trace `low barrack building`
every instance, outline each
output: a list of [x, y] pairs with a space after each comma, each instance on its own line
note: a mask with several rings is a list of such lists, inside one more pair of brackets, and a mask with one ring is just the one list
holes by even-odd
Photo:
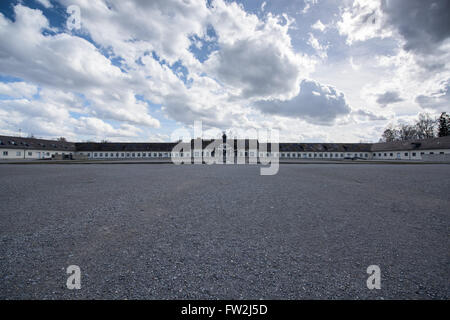
[[66, 156], [64, 155], [73, 156], [76, 152], [75, 144], [70, 142], [57, 140], [50, 140], [31, 138], [27, 138], [8, 136], [0, 136], [0, 159], [50, 159], [56, 155]]
[[[221, 140], [194, 139], [190, 142], [182, 143], [181, 151], [173, 151], [179, 149], [181, 142], [156, 142], [126, 143], [104, 142], [100, 143], [90, 142], [73, 142], [6, 136], [0, 136], [0, 160], [37, 159], [74, 159], [105, 160], [133, 160], [182, 158], [191, 159], [210, 159], [216, 156], [231, 157], [235, 163], [245, 163], [252, 159], [258, 159], [275, 157], [280, 159], [329, 160], [359, 159], [366, 160], [407, 160], [438, 161], [450, 161], [450, 136], [423, 140], [403, 141], [398, 141], [386, 143], [279, 143], [277, 150], [273, 149], [271, 143], [261, 143], [255, 139], [228, 139], [225, 134]], [[214, 145], [219, 141], [220, 145]]]

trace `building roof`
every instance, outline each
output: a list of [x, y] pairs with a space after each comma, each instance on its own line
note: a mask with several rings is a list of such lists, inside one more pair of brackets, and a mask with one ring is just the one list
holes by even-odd
[[0, 148], [17, 149], [27, 149], [40, 150], [63, 151], [76, 151], [74, 143], [65, 141], [50, 140], [31, 138], [14, 137], [10, 136], [4, 136], [0, 135]]
[[77, 151], [105, 152], [119, 152], [123, 151], [138, 152], [152, 151], [159, 152], [170, 152], [177, 143], [173, 142], [161, 142], [139, 143], [122, 143], [110, 142], [102, 143], [86, 142], [84, 143], [75, 143]]
[[440, 149], [450, 149], [450, 136], [445, 136], [447, 137], [442, 137], [419, 140], [399, 141], [381, 143], [377, 143], [373, 144], [371, 150], [372, 152], [385, 151], [421, 150]]
[[371, 144], [367, 143], [280, 143], [279, 148], [280, 152], [370, 152]]
[[[123, 142], [106, 142], [102, 143], [90, 142], [81, 142], [75, 143], [64, 141], [50, 140], [31, 138], [25, 138], [0, 135], [0, 148], [21, 149], [46, 150], [63, 151], [118, 152], [143, 152], [147, 151], [164, 152], [170, 152], [177, 144], [177, 142], [133, 142], [129, 143]], [[366, 152], [416, 150], [445, 149], [450, 149], [450, 136], [420, 140], [403, 141], [399, 141], [384, 143], [376, 143], [372, 144], [368, 143], [279, 143], [279, 152]], [[243, 142], [247, 151], [249, 149], [251, 141], [256, 143], [261, 150], [264, 145], [268, 146], [266, 151], [271, 152], [271, 144], [264, 143], [260, 143], [256, 140], [242, 139], [227, 139], [227, 145], [233, 145], [236, 151], [239, 142]], [[215, 140], [201, 140], [202, 147], [205, 148]], [[194, 138], [185, 144], [194, 148]]]

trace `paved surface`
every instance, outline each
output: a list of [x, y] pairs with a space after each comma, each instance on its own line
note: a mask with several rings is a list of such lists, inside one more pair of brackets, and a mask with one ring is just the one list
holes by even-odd
[[[261, 299], [322, 299], [326, 298], [375, 299], [449, 299], [450, 165], [282, 165], [277, 176], [260, 176], [258, 166], [154, 165], [0, 165], [0, 299], [80, 299], [84, 298], [205, 299]], [[65, 268], [73, 264], [81, 266], [83, 288], [71, 291], [67, 289]], [[381, 268], [381, 290], [368, 290], [366, 286], [366, 267], [376, 264]]]

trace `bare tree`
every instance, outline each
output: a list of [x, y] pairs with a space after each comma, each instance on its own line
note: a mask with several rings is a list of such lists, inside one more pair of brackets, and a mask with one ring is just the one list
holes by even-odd
[[404, 141], [406, 141], [416, 139], [418, 138], [418, 135], [417, 130], [415, 125], [401, 124], [399, 130], [399, 140]]
[[390, 142], [398, 140], [398, 131], [391, 123], [383, 132], [381, 140], [385, 142]]
[[442, 113], [438, 119], [438, 136], [441, 137], [450, 135], [450, 117], [446, 112], [442, 112]]
[[431, 116], [427, 113], [422, 113], [420, 114], [419, 115], [418, 120], [415, 125], [416, 129], [417, 138], [422, 139], [433, 138], [435, 135], [436, 120], [431, 118]]

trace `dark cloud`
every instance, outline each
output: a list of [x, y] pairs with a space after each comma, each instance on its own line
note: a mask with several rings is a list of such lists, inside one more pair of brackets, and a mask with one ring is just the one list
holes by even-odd
[[434, 49], [446, 39], [450, 37], [450, 0], [435, 0], [431, 1], [425, 0], [398, 0], [392, 1], [386, 0], [382, 0], [381, 4], [381, 8], [387, 16], [387, 22], [396, 28], [406, 41], [405, 45], [405, 49], [425, 53], [433, 52]]
[[439, 110], [437, 111], [442, 112], [450, 112], [450, 80], [448, 80], [445, 85], [442, 89], [428, 96], [424, 95], [420, 95], [416, 97], [415, 101], [423, 108]]
[[398, 92], [394, 91], [388, 91], [382, 94], [379, 94], [378, 93], [376, 102], [384, 107], [388, 105], [389, 104], [391, 104], [403, 101]]
[[254, 105], [263, 112], [271, 114], [275, 114], [303, 119], [311, 123], [328, 125], [332, 124], [337, 117], [349, 114], [351, 110], [346, 101], [343, 93], [337, 91], [334, 87], [323, 85], [317, 82], [308, 80], [303, 80], [300, 85], [300, 92], [297, 96], [290, 100], [284, 101], [277, 100], [259, 101]]

